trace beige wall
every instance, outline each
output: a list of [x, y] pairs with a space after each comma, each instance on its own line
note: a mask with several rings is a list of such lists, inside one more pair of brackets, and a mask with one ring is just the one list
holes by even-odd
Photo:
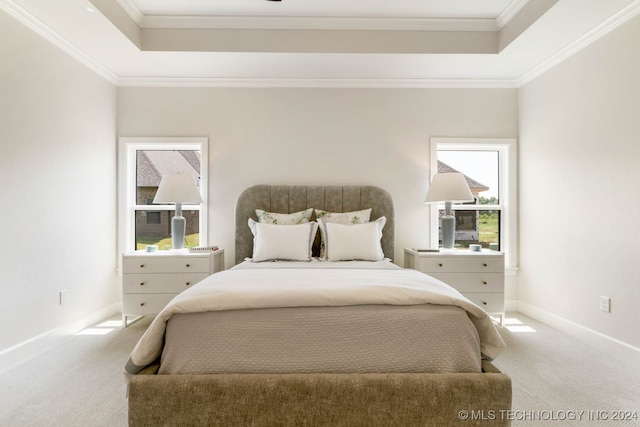
[[259, 183], [280, 184], [372, 184], [387, 189], [394, 197], [396, 213], [396, 262], [403, 264], [403, 248], [428, 245], [429, 208], [423, 203], [429, 178], [429, 140], [431, 136], [472, 137], [515, 137], [517, 133], [517, 97], [514, 89], [296, 89], [138, 88], [121, 87], [118, 91], [118, 136], [209, 136], [209, 225], [210, 243], [226, 248], [226, 265], [232, 265], [234, 240], [234, 207], [237, 196], [246, 187]]
[[[640, 201], [638, 186], [640, 182], [640, 59], [640, 17], [637, 17], [520, 89], [520, 278], [519, 297], [523, 308], [541, 313], [548, 320], [557, 317], [580, 326], [639, 348], [640, 302]], [[599, 296], [612, 297], [611, 314], [599, 311]]]
[[[116, 166], [115, 120], [116, 92], [114, 87], [5, 13], [0, 12], [0, 212], [2, 234], [0, 248], [0, 356], [3, 350], [113, 305], [119, 301], [119, 281], [115, 270]], [[68, 289], [69, 303], [63, 306], [58, 305], [58, 291]]]

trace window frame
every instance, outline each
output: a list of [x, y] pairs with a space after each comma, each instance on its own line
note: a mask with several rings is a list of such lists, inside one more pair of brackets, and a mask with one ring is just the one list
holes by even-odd
[[[500, 249], [505, 255], [505, 268], [516, 268], [518, 261], [517, 216], [517, 140], [513, 138], [451, 138], [435, 137], [430, 139], [430, 182], [438, 170], [438, 150], [463, 151], [498, 151], [499, 204], [495, 205], [466, 204], [452, 205], [453, 210], [500, 210]], [[438, 215], [438, 209], [444, 209], [444, 204], [431, 204], [430, 209], [430, 239], [431, 247], [438, 247], [439, 226]]]
[[120, 137], [118, 147], [119, 152], [118, 171], [118, 227], [119, 231], [118, 246], [119, 254], [135, 251], [135, 213], [140, 210], [155, 211], [171, 211], [175, 209], [174, 204], [137, 205], [136, 200], [136, 155], [138, 151], [153, 150], [195, 150], [201, 152], [200, 190], [203, 201], [201, 204], [183, 204], [183, 210], [199, 210], [199, 246], [206, 246], [208, 241], [207, 223], [208, 215], [208, 137]]

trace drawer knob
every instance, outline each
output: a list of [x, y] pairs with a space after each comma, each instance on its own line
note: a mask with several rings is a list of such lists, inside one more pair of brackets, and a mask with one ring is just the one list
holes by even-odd
[[144, 306], [145, 305], [144, 301], [143, 303], [140, 303], [140, 306]]
[[487, 263], [483, 263], [483, 266], [486, 267], [488, 266]]
[[186, 264], [186, 267], [189, 268], [190, 266], [190, 264]]
[[486, 281], [482, 281], [483, 286], [484, 285], [487, 285], [488, 283]]
[[144, 268], [145, 266], [146, 265], [142, 264], [141, 263], [140, 268]]
[[187, 283], [184, 285], [188, 286], [192, 283], [188, 282], [185, 282]]
[[441, 267], [444, 265], [441, 263], [439, 263], [438, 266]]
[[140, 282], [139, 286], [140, 284], [140, 286], [144, 286], [145, 282]]
[[483, 301], [482, 302], [483, 305], [487, 305], [487, 302]]

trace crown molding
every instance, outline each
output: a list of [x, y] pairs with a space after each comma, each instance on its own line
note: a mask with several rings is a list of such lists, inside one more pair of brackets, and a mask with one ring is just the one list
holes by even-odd
[[15, 19], [42, 37], [109, 82], [116, 85], [118, 80], [118, 76], [86, 54], [76, 46], [63, 37], [11, 0], [0, 0], [0, 8], [6, 12]]
[[139, 24], [141, 28], [151, 28], [155, 29], [168, 28], [191, 29], [213, 28], [220, 29], [256, 29], [307, 30], [391, 30], [414, 31], [497, 31], [496, 19], [438, 19], [416, 18], [350, 18], [328, 17], [264, 17], [204, 16], [154, 16], [150, 15], [143, 17]]
[[516, 81], [512, 79], [377, 79], [294, 78], [177, 78], [166, 78], [161, 77], [153, 78], [123, 77], [118, 80], [117, 86], [122, 87], [205, 87], [228, 88], [419, 88], [516, 88]]
[[140, 11], [132, 0], [115, 0], [140, 28], [148, 28], [159, 29], [163, 28], [198, 29], [206, 28], [235, 29], [286, 29], [301, 30], [305, 29], [320, 30], [392, 30], [415, 31], [497, 31], [509, 21], [530, 0], [514, 0], [502, 14], [496, 19], [481, 19], [415, 18], [404, 18], [304, 17], [266, 16], [192, 16], [164, 15], [145, 15]]
[[513, 0], [501, 14], [497, 17], [495, 21], [497, 30], [501, 29], [511, 21], [524, 7], [530, 0]]
[[144, 15], [140, 11], [132, 0], [116, 0], [121, 7], [133, 20], [141, 28], [144, 20]]
[[517, 87], [521, 87], [535, 79], [564, 61], [602, 37], [636, 16], [640, 13], [640, 0], [635, 1], [569, 45], [534, 68], [517, 79]]
[[501, 14], [495, 19], [453, 19], [379, 18], [333, 18], [329, 17], [319, 18], [256, 17], [235, 17], [227, 16], [217, 17], [213, 16], [201, 17], [163, 16], [143, 15], [132, 0], [116, 0], [127, 14], [142, 28], [234, 28], [257, 29], [355, 29], [404, 30], [459, 31], [498, 31], [517, 15], [520, 11], [530, 0], [513, 0]]

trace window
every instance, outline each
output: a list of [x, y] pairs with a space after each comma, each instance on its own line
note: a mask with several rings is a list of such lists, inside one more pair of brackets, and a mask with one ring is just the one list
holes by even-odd
[[162, 212], [153, 211], [148, 211], [146, 214], [146, 223], [150, 225], [153, 224], [161, 224], [162, 220]]
[[[456, 219], [456, 247], [467, 247], [471, 243], [479, 243], [484, 247], [499, 250], [505, 253], [506, 265], [513, 268], [517, 263], [516, 224], [516, 150], [515, 139], [493, 138], [431, 138], [431, 167], [432, 175], [438, 172], [460, 172], [464, 174], [475, 201], [462, 204], [454, 204], [453, 208]], [[431, 212], [431, 246], [436, 247], [441, 237], [438, 218], [444, 213], [444, 206], [434, 205]]]
[[204, 202], [200, 204], [183, 204], [183, 212], [187, 225], [185, 247], [206, 245], [207, 169], [207, 138], [120, 138], [119, 176], [120, 180], [119, 194], [120, 252], [127, 252], [138, 249], [142, 249], [148, 245], [157, 245], [162, 250], [171, 249], [171, 219], [174, 214], [174, 206], [170, 204], [154, 204], [153, 200], [163, 174], [183, 173], [193, 175], [197, 182]]

